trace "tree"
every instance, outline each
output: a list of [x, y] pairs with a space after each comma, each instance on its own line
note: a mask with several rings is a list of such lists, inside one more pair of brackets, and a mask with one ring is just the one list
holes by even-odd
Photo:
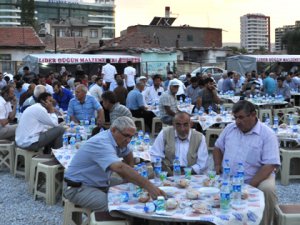
[[34, 15], [35, 9], [34, 0], [22, 0], [21, 3], [21, 25], [24, 26], [30, 26], [34, 28], [36, 28], [35, 13]]
[[298, 28], [296, 29], [288, 32], [283, 35], [282, 40], [282, 44], [283, 48], [285, 45], [285, 50], [286, 48], [288, 54], [300, 54], [300, 29]]

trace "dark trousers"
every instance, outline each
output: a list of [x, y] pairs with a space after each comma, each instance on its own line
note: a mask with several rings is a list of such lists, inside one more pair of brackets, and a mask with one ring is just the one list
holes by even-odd
[[138, 109], [140, 110], [130, 110], [132, 114], [133, 117], [140, 118], [144, 118], [145, 124], [146, 125], [148, 129], [145, 130], [150, 131], [151, 131], [152, 125], [152, 120], [155, 116], [155, 114], [151, 111], [144, 110]]
[[133, 87], [135, 86], [130, 86], [132, 87], [127, 87], [127, 89], [128, 93], [135, 88]]

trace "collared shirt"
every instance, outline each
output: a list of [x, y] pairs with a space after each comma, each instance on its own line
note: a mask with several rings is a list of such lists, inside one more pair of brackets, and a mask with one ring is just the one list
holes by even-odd
[[[180, 162], [180, 166], [185, 167], [188, 165], [187, 157], [191, 135], [191, 129], [189, 132], [188, 138], [184, 140], [180, 140], [175, 130], [175, 157], [178, 157]], [[208, 167], [208, 153], [206, 144], [205, 139], [205, 138], [202, 133], [202, 139], [198, 149], [197, 156], [198, 156], [196, 164], [192, 165], [193, 170], [198, 174], [205, 172]], [[150, 150], [151, 160], [153, 162], [155, 162], [156, 158], [159, 157], [162, 159], [166, 158], [165, 157], [164, 144], [163, 134], [163, 130], [161, 130], [156, 139], [153, 145]]]
[[131, 110], [137, 110], [141, 107], [144, 106], [144, 101], [142, 93], [137, 89], [136, 88], [132, 90], [128, 93], [128, 95], [126, 101], [126, 107], [130, 109]]
[[89, 89], [90, 95], [91, 95], [99, 102], [103, 101], [102, 100], [101, 96], [103, 92], [103, 88], [97, 84], [95, 84]]
[[87, 94], [84, 102], [82, 105], [80, 102], [76, 97], [70, 100], [68, 108], [68, 115], [71, 116], [76, 116], [74, 117], [78, 120], [90, 120], [90, 119], [95, 117], [95, 111], [102, 109], [101, 105], [100, 104], [93, 96], [88, 95]]
[[197, 100], [199, 91], [200, 91], [200, 87], [198, 85], [195, 89], [192, 85], [189, 85], [186, 90], [186, 93], [189, 98], [191, 98], [192, 102], [192, 104], [194, 104], [195, 105]]
[[112, 163], [119, 162], [121, 161], [120, 157], [123, 157], [127, 155], [131, 152], [128, 147], [120, 149], [112, 135], [110, 129], [105, 131], [101, 132], [89, 139], [86, 143], [81, 146], [79, 150], [73, 158], [65, 174], [66, 178], [75, 182], [81, 182], [85, 185], [95, 187], [109, 187], [109, 180], [112, 172], [109, 168]]
[[114, 78], [114, 75], [117, 74], [116, 67], [108, 63], [102, 67], [102, 74], [104, 74], [104, 77], [103, 78], [105, 82], [113, 82]]
[[159, 106], [160, 118], [165, 117], [163, 116], [168, 116], [164, 107], [165, 106], [169, 106], [172, 111], [176, 113], [177, 111], [178, 113], [177, 101], [176, 97], [171, 94], [170, 91], [167, 91], [163, 93], [159, 100]]
[[230, 90], [233, 90], [233, 85], [231, 80], [229, 77], [225, 79], [224, 80], [222, 84], [222, 88], [223, 92], [226, 92]]
[[288, 85], [291, 90], [297, 90], [298, 89], [298, 85], [296, 83], [292, 78], [289, 83], [286, 79], [283, 83], [287, 85]]
[[152, 85], [152, 86], [146, 88], [146, 89], [143, 93], [144, 99], [145, 97], [145, 102], [149, 104], [150, 103], [154, 104], [152, 103], [158, 102], [158, 101], [160, 97], [164, 91], [163, 87], [160, 86], [158, 89], [154, 89], [156, 88]]
[[135, 86], [135, 82], [134, 79], [136, 75], [136, 69], [131, 66], [127, 66], [124, 70], [124, 74], [127, 76], [127, 80], [126, 84], [128, 88], [129, 87]]
[[12, 110], [11, 103], [6, 101], [5, 100], [1, 95], [0, 98], [0, 119], [8, 119], [8, 116], [11, 111], [12, 113]]
[[49, 127], [54, 127], [58, 126], [58, 119], [55, 113], [53, 113], [49, 114], [46, 108], [41, 105], [40, 103], [37, 103], [27, 108], [23, 113], [18, 124], [16, 131], [16, 135], [15, 139], [18, 146], [23, 147], [27, 147], [36, 142], [39, 140], [40, 133], [45, 132]]
[[284, 98], [285, 99], [289, 99], [291, 98], [291, 94], [289, 86], [286, 84], [282, 84], [284, 85], [280, 88], [279, 89], [278, 85], [275, 93], [278, 95], [282, 95]]
[[68, 108], [68, 107], [70, 100], [74, 97], [72, 93], [72, 92], [65, 88], [62, 88], [61, 91], [62, 92], [58, 94], [56, 93], [53, 94], [53, 98], [55, 99], [61, 109], [62, 108], [65, 112]]
[[123, 116], [132, 117], [132, 115], [129, 109], [123, 105], [122, 105], [119, 103], [115, 103], [112, 108], [110, 112], [110, 123], [112, 124], [114, 120], [116, 120], [118, 117]]
[[235, 175], [237, 171], [238, 164], [239, 162], [243, 163], [245, 170], [245, 182], [249, 183], [263, 165], [271, 164], [274, 165], [280, 165], [279, 148], [278, 144], [278, 140], [274, 132], [268, 127], [262, 123], [258, 120], [255, 126], [247, 133], [243, 133], [236, 125], [236, 123], [232, 123], [226, 126], [220, 135], [215, 144], [216, 147], [220, 149], [223, 154], [223, 163], [225, 159], [229, 159], [229, 162], [231, 170], [231, 175]]

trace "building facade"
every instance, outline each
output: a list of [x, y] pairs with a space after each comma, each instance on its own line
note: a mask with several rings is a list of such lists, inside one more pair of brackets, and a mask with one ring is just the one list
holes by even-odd
[[271, 50], [270, 26], [270, 17], [262, 14], [247, 14], [245, 15], [240, 17], [240, 38], [241, 48], [245, 48], [249, 53], [253, 52], [262, 48], [269, 51]]
[[276, 28], [275, 31], [275, 48], [276, 52], [284, 52], [286, 49], [284, 45], [282, 43], [282, 38], [284, 35], [285, 34], [290, 31], [294, 31], [296, 28], [300, 28], [300, 21], [296, 21], [295, 24], [296, 25], [286, 25], [282, 27]]
[[[38, 26], [49, 23], [49, 21], [57, 21], [57, 22], [71, 18], [79, 19], [86, 23], [96, 26], [102, 27], [102, 32], [97, 34], [97, 29], [91, 30], [90, 35], [98, 39], [105, 40], [111, 39], [115, 37], [115, 7], [114, 0], [94, 0], [94, 3], [91, 3], [86, 0], [35, 0], [35, 14], [37, 21]], [[21, 25], [21, 0], [0, 0], [0, 26], [17, 26]], [[80, 36], [80, 32], [75, 34]]]

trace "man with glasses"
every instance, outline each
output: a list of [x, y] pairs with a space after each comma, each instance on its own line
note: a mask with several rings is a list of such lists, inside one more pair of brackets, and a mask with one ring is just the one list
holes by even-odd
[[178, 157], [181, 167], [192, 167], [192, 174], [200, 174], [205, 172], [207, 168], [208, 164], [208, 153], [205, 138], [201, 133], [195, 130], [191, 129], [192, 122], [191, 122], [189, 114], [185, 112], [177, 112], [174, 118], [173, 126], [169, 126], [163, 129], [158, 135], [153, 145], [150, 150], [151, 160], [153, 162], [155, 162], [157, 158], [161, 158], [162, 162], [163, 170], [167, 171], [171, 176], [172, 172], [172, 168], [173, 160]]
[[277, 201], [275, 190], [275, 176], [274, 172], [280, 163], [278, 140], [274, 132], [268, 127], [257, 119], [255, 107], [252, 103], [244, 100], [238, 102], [233, 106], [232, 111], [236, 121], [234, 123], [227, 125], [217, 140], [213, 152], [215, 169], [218, 175], [222, 172], [222, 164], [225, 158], [229, 160], [231, 175], [236, 175], [238, 164], [243, 162], [245, 174], [245, 183], [249, 184], [263, 191], [265, 196], [265, 208], [261, 224], [272, 224], [272, 220], [274, 215], [274, 208]]
[[122, 182], [120, 179], [114, 178], [110, 176], [113, 172], [117, 173], [120, 177], [143, 188], [149, 192], [150, 196], [155, 199], [159, 196], [166, 194], [151, 183], [149, 180], [142, 177], [132, 168], [134, 164], [133, 155], [132, 151], [128, 148], [131, 138], [135, 135], [136, 129], [135, 125], [131, 118], [123, 116], [116, 119], [112, 124], [109, 130], [103, 131], [89, 139], [86, 143], [82, 145], [77, 153], [72, 160], [68, 169], [65, 173], [64, 180], [64, 196], [76, 205], [93, 210], [102, 211], [108, 211], [107, 192], [110, 186], [118, 184]]

